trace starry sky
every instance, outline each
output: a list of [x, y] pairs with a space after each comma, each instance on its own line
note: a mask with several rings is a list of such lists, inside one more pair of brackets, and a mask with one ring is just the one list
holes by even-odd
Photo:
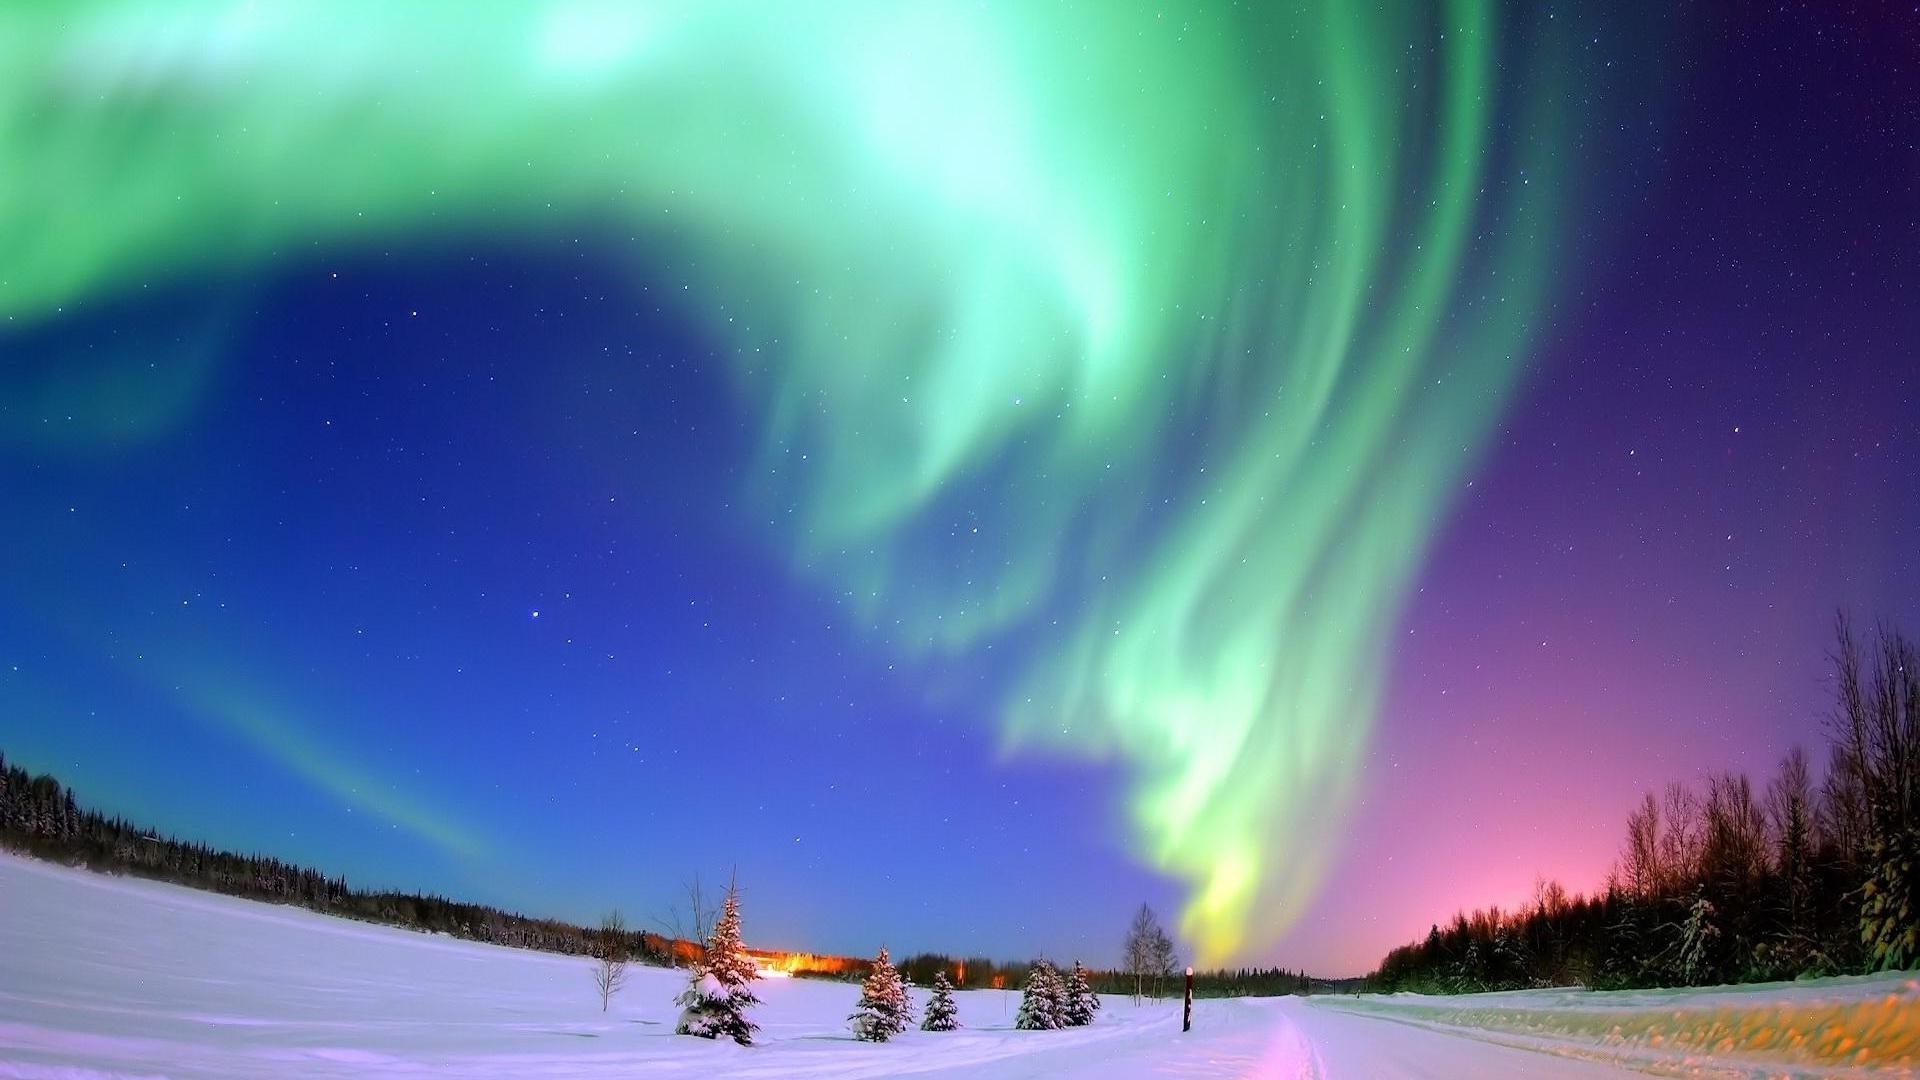
[[616, 904], [638, 923], [671, 905], [686, 878], [741, 876], [751, 941], [827, 952], [1047, 953], [1112, 964], [1131, 908], [1153, 902], [1202, 962], [1269, 962], [1352, 975], [1459, 907], [1522, 901], [1542, 875], [1584, 891], [1601, 883], [1640, 791], [1725, 768], [1764, 774], [1790, 745], [1819, 746], [1826, 639], [1834, 610], [1920, 627], [1920, 13], [1884, 6], [1689, 4], [1648, 14], [1456, 3], [1434, 8], [1303, 3], [1266, 10], [844, 5], [774, 15], [752, 4], [537, 4], [494, 25], [449, 6], [197, 7], [120, 2], [0, 14], [0, 146], [24, 166], [0, 192], [0, 651], [0, 750], [71, 782], [86, 801], [182, 836], [313, 863], [363, 886], [420, 889], [585, 921]]

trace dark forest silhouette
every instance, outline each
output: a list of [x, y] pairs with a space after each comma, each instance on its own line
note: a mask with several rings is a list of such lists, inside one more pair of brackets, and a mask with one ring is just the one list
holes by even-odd
[[[34, 776], [0, 756], [0, 846], [64, 864], [158, 880], [243, 898], [292, 905], [347, 918], [497, 944], [566, 954], [595, 955], [603, 946], [603, 932], [559, 920], [536, 918], [428, 894], [353, 889], [341, 878], [265, 855], [243, 855], [160, 835], [153, 830], [79, 806], [72, 792], [50, 775]], [[629, 933], [632, 955], [665, 958], [666, 940], [660, 935]]]
[[1556, 883], [1543, 883], [1522, 911], [1480, 910], [1432, 928], [1425, 940], [1391, 951], [1370, 983], [1373, 989], [1452, 993], [1564, 985], [1622, 988], [1707, 985], [1910, 968], [1920, 964], [1920, 659], [1912, 640], [1883, 628], [1863, 645], [1843, 616], [1838, 623], [1833, 661], [1836, 702], [1828, 724], [1828, 767], [1817, 786], [1804, 751], [1789, 751], [1763, 789], [1733, 772], [1712, 776], [1699, 786], [1675, 782], [1661, 797], [1649, 793], [1629, 817], [1623, 852], [1603, 891], [1592, 897], [1570, 896]]

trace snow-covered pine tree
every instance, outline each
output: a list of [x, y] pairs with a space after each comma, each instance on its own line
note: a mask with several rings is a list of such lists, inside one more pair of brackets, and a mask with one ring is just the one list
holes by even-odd
[[1065, 1001], [1062, 1017], [1064, 1026], [1084, 1026], [1091, 1023], [1100, 1004], [1090, 985], [1087, 971], [1081, 962], [1076, 959], [1072, 972], [1061, 976], [1065, 994]]
[[741, 1045], [750, 1045], [757, 1026], [746, 1017], [746, 1008], [759, 1003], [750, 986], [758, 976], [753, 960], [746, 953], [740, 934], [739, 900], [737, 886], [730, 883], [720, 917], [713, 928], [703, 958], [693, 966], [691, 982], [675, 1002], [683, 1008], [675, 1033], [715, 1039], [728, 1036]]
[[1902, 831], [1891, 829], [1870, 841], [1867, 848], [1872, 872], [1862, 891], [1861, 940], [1868, 952], [1869, 970], [1902, 970], [1920, 963], [1920, 911], [1914, 908], [1920, 901], [1920, 826]]
[[1715, 906], [1702, 894], [1697, 891], [1682, 929], [1678, 962], [1682, 985], [1693, 986], [1707, 985], [1718, 981], [1714, 956], [1720, 933], [1717, 923]]
[[1062, 992], [1060, 976], [1051, 963], [1045, 960], [1036, 960], [1032, 966], [1015, 1021], [1015, 1028], [1022, 1030], [1053, 1030], [1064, 1026], [1061, 1014]]
[[911, 1020], [912, 1005], [897, 969], [893, 966], [887, 949], [883, 947], [874, 961], [873, 970], [863, 983], [862, 993], [855, 1012], [848, 1018], [855, 1038], [864, 1041], [884, 1042], [906, 1030]]
[[1049, 963], [1049, 969], [1051, 976], [1051, 989], [1053, 1004], [1053, 1014], [1057, 1020], [1057, 1027], [1069, 1026], [1067, 1015], [1069, 996], [1069, 975]]
[[960, 1027], [957, 1017], [957, 1006], [953, 996], [953, 987], [943, 968], [936, 973], [932, 986], [932, 996], [927, 1005], [921, 1029], [927, 1031], [951, 1031]]

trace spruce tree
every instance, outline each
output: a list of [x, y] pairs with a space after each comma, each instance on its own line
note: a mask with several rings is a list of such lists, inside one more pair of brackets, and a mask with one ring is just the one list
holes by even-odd
[[960, 1025], [957, 1019], [957, 1006], [953, 996], [953, 986], [942, 968], [936, 973], [932, 986], [932, 996], [927, 1005], [924, 1019], [921, 1024], [921, 1029], [927, 1031], [951, 1031], [957, 1029]]
[[1920, 828], [1901, 831], [1892, 829], [1868, 842], [1871, 873], [1862, 890], [1861, 940], [1868, 953], [1869, 971], [1908, 969], [1920, 965], [1920, 895]]
[[1718, 968], [1715, 959], [1720, 932], [1717, 922], [1715, 906], [1703, 895], [1697, 892], [1681, 930], [1682, 934], [1677, 962], [1682, 985], [1695, 986], [1708, 985], [1718, 981]]
[[1032, 965], [1015, 1022], [1016, 1030], [1053, 1030], [1064, 1026], [1061, 1011], [1063, 990], [1059, 974], [1048, 960], [1038, 960]]
[[1084, 1026], [1090, 1024], [1100, 1006], [1099, 999], [1091, 989], [1087, 969], [1076, 959], [1072, 973], [1063, 977], [1065, 1000], [1063, 1015], [1064, 1026]]
[[897, 969], [893, 966], [887, 949], [882, 947], [874, 962], [873, 969], [864, 982], [861, 996], [855, 1012], [848, 1018], [855, 1038], [864, 1041], [884, 1042], [906, 1030], [911, 1020], [911, 1002]]
[[741, 939], [738, 888], [730, 884], [720, 918], [713, 927], [703, 958], [693, 966], [691, 981], [675, 1002], [683, 1008], [675, 1033], [714, 1039], [728, 1036], [741, 1045], [750, 1045], [757, 1026], [746, 1017], [747, 1007], [760, 1003], [751, 990], [751, 983], [758, 977], [754, 963], [746, 952]]

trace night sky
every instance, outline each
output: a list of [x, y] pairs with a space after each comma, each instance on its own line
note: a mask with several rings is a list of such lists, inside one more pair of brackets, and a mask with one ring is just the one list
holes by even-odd
[[312, 863], [364, 887], [407, 887], [586, 921], [617, 904], [635, 924], [668, 908], [686, 878], [740, 876], [751, 943], [822, 951], [1116, 957], [1129, 911], [1144, 899], [1180, 926], [1190, 955], [1353, 975], [1460, 907], [1522, 901], [1542, 875], [1583, 891], [1601, 885], [1641, 791], [1728, 768], [1763, 776], [1792, 744], [1819, 748], [1833, 613], [1920, 627], [1920, 10], [1884, 5], [1683, 5], [1678, 15], [1487, 11], [1465, 2], [1442, 12], [1139, 13], [937, 5], [887, 22], [850, 9], [769, 27], [751, 5], [618, 10], [570, 3], [500, 28], [428, 4], [353, 34], [354, 4], [273, 19], [102, 3], [69, 17], [4, 14], [0, 143], [22, 168], [0, 195], [0, 751], [73, 784], [83, 800], [186, 838]]

